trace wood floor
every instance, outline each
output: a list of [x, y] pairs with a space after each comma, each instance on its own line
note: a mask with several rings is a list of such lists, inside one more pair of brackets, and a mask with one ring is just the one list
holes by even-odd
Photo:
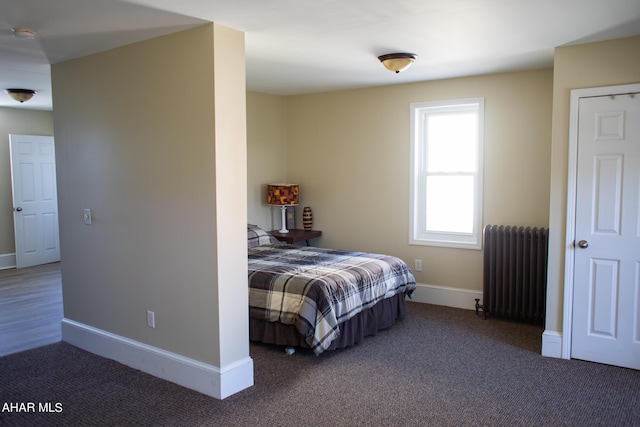
[[62, 293], [60, 262], [19, 269], [0, 270], [0, 356], [18, 352], [56, 342], [61, 341], [61, 321], [63, 316]]

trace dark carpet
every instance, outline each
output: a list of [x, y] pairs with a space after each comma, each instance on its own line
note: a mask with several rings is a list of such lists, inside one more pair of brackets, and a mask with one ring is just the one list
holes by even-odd
[[[15, 426], [520, 426], [640, 426], [640, 371], [580, 361], [545, 358], [540, 355], [541, 328], [537, 326], [478, 317], [470, 311], [409, 302], [406, 320], [352, 348], [339, 350], [319, 356], [300, 350], [288, 357], [280, 347], [250, 344], [255, 371], [255, 386], [220, 401], [91, 354], [64, 343], [58, 343], [0, 358], [0, 425]], [[7, 404], [34, 403], [35, 411], [7, 412]]]

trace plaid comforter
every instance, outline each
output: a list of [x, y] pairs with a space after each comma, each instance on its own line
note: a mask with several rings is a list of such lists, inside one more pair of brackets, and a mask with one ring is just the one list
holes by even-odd
[[387, 255], [278, 244], [250, 248], [248, 268], [250, 317], [294, 325], [303, 336], [311, 349], [317, 354], [322, 353], [340, 333], [340, 324], [381, 300], [400, 293], [411, 296], [416, 286], [415, 278], [406, 264], [398, 258]]

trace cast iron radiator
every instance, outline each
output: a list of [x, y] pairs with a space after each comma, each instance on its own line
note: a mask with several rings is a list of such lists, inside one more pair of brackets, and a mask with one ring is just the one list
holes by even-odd
[[484, 230], [483, 302], [481, 306], [476, 298], [476, 314], [481, 307], [485, 318], [492, 316], [536, 323], [543, 323], [545, 314], [545, 306], [547, 273], [548, 229], [532, 227], [487, 225]]

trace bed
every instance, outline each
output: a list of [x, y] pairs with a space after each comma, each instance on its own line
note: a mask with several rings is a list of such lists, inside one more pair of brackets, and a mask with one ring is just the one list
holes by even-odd
[[417, 286], [410, 268], [399, 258], [387, 255], [283, 244], [259, 227], [248, 225], [248, 257], [250, 340], [291, 347], [309, 348], [319, 355], [325, 351], [352, 346], [362, 341], [364, 337], [374, 335], [380, 330], [391, 327], [396, 321], [405, 318], [405, 298], [411, 296]]

